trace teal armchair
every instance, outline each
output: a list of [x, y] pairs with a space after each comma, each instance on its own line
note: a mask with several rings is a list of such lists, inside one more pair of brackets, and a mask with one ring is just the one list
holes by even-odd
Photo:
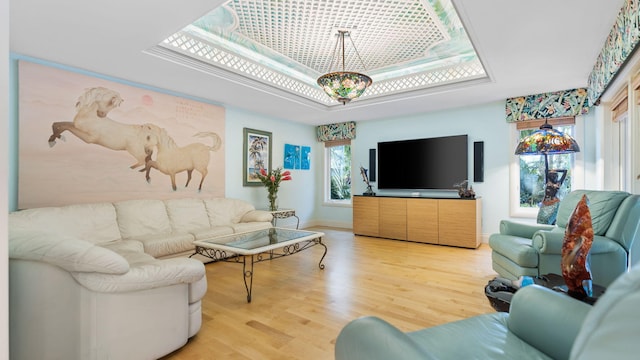
[[636, 265], [631, 271], [619, 277], [593, 307], [564, 294], [535, 285], [527, 286], [517, 291], [512, 300], [510, 312], [489, 313], [458, 321], [406, 333], [378, 317], [365, 317], [354, 320], [345, 326], [337, 337], [335, 348], [336, 360], [419, 359], [578, 359], [582, 360], [601, 359], [636, 359], [640, 353], [640, 342], [637, 335], [640, 331], [640, 267]]
[[594, 238], [590, 254], [590, 266], [594, 283], [606, 287], [621, 274], [625, 272], [638, 259], [640, 248], [640, 213], [640, 195], [632, 195], [626, 192], [614, 191], [576, 190], [566, 195], [559, 206], [556, 225], [525, 224], [506, 220], [501, 221], [499, 233], [490, 235], [489, 244], [492, 250], [492, 267], [502, 277], [515, 280], [521, 276], [538, 276], [550, 273], [561, 274], [561, 253], [565, 230], [573, 210], [583, 195], [587, 196], [593, 224]]

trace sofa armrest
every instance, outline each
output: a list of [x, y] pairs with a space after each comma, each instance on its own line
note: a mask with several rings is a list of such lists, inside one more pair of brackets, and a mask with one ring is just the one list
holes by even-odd
[[367, 316], [352, 321], [343, 328], [336, 339], [335, 350], [335, 360], [373, 360], [378, 359], [382, 360], [393, 359], [434, 359], [431, 355], [422, 350], [411, 338], [389, 323], [379, 318], [371, 316]]
[[240, 221], [241, 223], [252, 222], [271, 222], [273, 218], [273, 216], [270, 211], [258, 210], [252, 210], [243, 215]]
[[97, 272], [109, 274], [123, 274], [130, 270], [129, 264], [123, 257], [115, 252], [86, 241], [68, 235], [58, 234], [49, 234], [35, 231], [12, 235], [9, 240], [9, 254], [10, 258], [45, 262], [59, 267], [68, 271], [81, 272]]
[[574, 342], [586, 317], [592, 306], [577, 300], [563, 293], [558, 292], [536, 285], [529, 285], [517, 291], [512, 300], [508, 320], [509, 330], [524, 341], [553, 358], [560, 359], [568, 359]]
[[562, 254], [562, 247], [564, 240], [564, 235], [565, 235], [563, 231], [538, 231], [533, 234], [532, 241], [532, 245], [539, 253], [544, 254]]
[[515, 222], [508, 220], [502, 220], [500, 223], [500, 234], [506, 235], [510, 235], [524, 238], [531, 239], [534, 234], [538, 231], [543, 230], [551, 230], [556, 226], [550, 225], [534, 224], [530, 224]]
[[111, 293], [135, 291], [164, 287], [179, 284], [187, 284], [195, 282], [205, 276], [205, 271], [204, 264], [198, 260], [185, 258], [173, 258], [160, 260], [149, 257], [152, 260], [134, 265], [132, 264], [130, 269], [127, 273], [119, 275], [112, 274], [77, 272], [71, 272], [72, 276], [83, 286], [93, 291]]

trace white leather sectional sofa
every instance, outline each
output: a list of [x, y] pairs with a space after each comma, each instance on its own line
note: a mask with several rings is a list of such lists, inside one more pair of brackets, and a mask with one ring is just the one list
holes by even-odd
[[209, 199], [133, 200], [111, 203], [82, 204], [59, 207], [37, 208], [14, 212], [9, 215], [10, 335], [10, 354], [12, 359], [156, 359], [182, 346], [200, 330], [202, 316], [201, 301], [208, 286], [202, 261], [188, 258], [194, 251], [194, 240], [271, 227], [272, 216], [269, 212], [257, 210], [249, 203], [236, 199], [216, 198]]

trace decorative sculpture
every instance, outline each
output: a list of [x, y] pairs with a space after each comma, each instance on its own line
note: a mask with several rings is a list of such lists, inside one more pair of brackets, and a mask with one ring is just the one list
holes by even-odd
[[[537, 217], [537, 223], [553, 225], [556, 223], [557, 213], [559, 207], [560, 201], [557, 194], [565, 179], [567, 174], [567, 170], [549, 170], [546, 177], [547, 181], [545, 187], [545, 194], [540, 206], [540, 208]], [[559, 173], [563, 174], [559, 179], [558, 177]]]
[[592, 245], [594, 234], [593, 235], [592, 221], [586, 195], [583, 195], [573, 212], [566, 228], [562, 249], [562, 256], [561, 263], [562, 275], [567, 286], [568, 294], [576, 298], [580, 299], [593, 296], [591, 273], [589, 263], [590, 258], [589, 253]]
[[367, 185], [367, 190], [362, 194], [365, 196], [374, 196], [376, 195], [374, 191], [373, 193], [372, 187], [370, 184], [368, 175], [367, 170], [360, 166], [360, 172], [363, 178], [363, 180]]
[[465, 180], [458, 184], [453, 184], [454, 188], [458, 189], [458, 193], [461, 198], [471, 198], [469, 199], [475, 198], [475, 193], [473, 189], [473, 188], [468, 186], [468, 180]]

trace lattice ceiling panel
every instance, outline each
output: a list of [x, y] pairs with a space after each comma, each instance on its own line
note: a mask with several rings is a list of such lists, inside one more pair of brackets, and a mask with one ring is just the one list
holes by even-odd
[[192, 60], [238, 74], [244, 77], [288, 92], [326, 106], [340, 104], [327, 97], [316, 83], [317, 76], [330, 71], [342, 70], [339, 54], [335, 54], [337, 30], [349, 30], [351, 35], [345, 41], [345, 70], [363, 72], [372, 77], [373, 85], [362, 98], [370, 99], [396, 93], [423, 89], [451, 83], [487, 78], [485, 71], [450, 0], [230, 0], [165, 40], [150, 52], [176, 62], [179, 58], [159, 48], [167, 49], [184, 57], [183, 64], [193, 66]]
[[[248, 38], [320, 73], [328, 72], [334, 48], [337, 29], [346, 29], [351, 31], [351, 37], [367, 69], [372, 70], [421, 58], [430, 47], [449, 38], [443, 27], [422, 2], [413, 0], [373, 1], [348, 0], [338, 1], [300, 1], [290, 0], [272, 1], [250, 0], [232, 0], [225, 4], [237, 15], [237, 31]], [[351, 43], [346, 41], [346, 69], [364, 71]]]

